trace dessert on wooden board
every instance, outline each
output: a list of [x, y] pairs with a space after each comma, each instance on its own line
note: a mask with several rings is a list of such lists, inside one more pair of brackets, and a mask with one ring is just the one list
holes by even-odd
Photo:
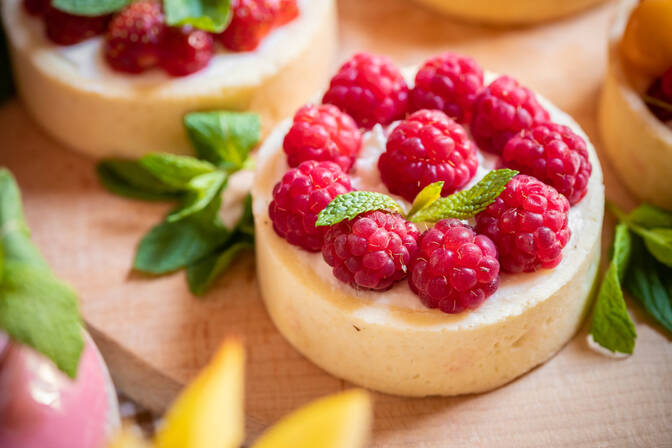
[[183, 19], [196, 25], [169, 26], [165, 23], [185, 23], [173, 20], [175, 1], [143, 0], [131, 3], [119, 10], [108, 11], [92, 17], [66, 13], [51, 6], [49, 0], [7, 0], [1, 5], [19, 92], [30, 112], [42, 128], [59, 141], [79, 151], [95, 156], [139, 156], [151, 151], [187, 153], [190, 149], [180, 124], [186, 112], [219, 109], [250, 111], [260, 114], [264, 127], [269, 129], [280, 119], [290, 114], [324, 83], [335, 47], [336, 11], [334, 0], [297, 0], [265, 2], [238, 0], [231, 2], [231, 10], [217, 15]]
[[664, 0], [645, 0], [640, 3], [634, 0], [623, 0], [620, 5], [609, 35], [608, 68], [601, 95], [599, 114], [599, 123], [605, 151], [614, 167], [627, 187], [641, 199], [672, 210], [672, 185], [669, 181], [669, 175], [672, 171], [672, 38], [670, 31], [672, 24], [672, 2]]
[[292, 121], [281, 123], [261, 147], [253, 189], [258, 277], [266, 307], [277, 328], [301, 353], [334, 375], [382, 392], [411, 396], [450, 395], [486, 391], [502, 385], [548, 359], [574, 335], [586, 315], [598, 266], [604, 202], [602, 175], [596, 153], [583, 131], [570, 117], [508, 76], [485, 73], [472, 59], [448, 53], [431, 59], [403, 74], [384, 57], [360, 53], [345, 63], [333, 78], [321, 104], [301, 107]]

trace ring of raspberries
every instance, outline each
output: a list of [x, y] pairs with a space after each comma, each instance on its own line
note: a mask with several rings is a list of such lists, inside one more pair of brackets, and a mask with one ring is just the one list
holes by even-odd
[[231, 0], [232, 18], [228, 26], [219, 34], [210, 33], [188, 26], [175, 27], [167, 25], [161, 0], [135, 0], [117, 13], [94, 17], [74, 15], [61, 11], [51, 5], [51, 0], [22, 0], [26, 12], [43, 20], [47, 38], [57, 45], [73, 45], [98, 35], [104, 35], [103, 51], [105, 60], [113, 70], [125, 73], [136, 74], [158, 67], [171, 76], [185, 76], [199, 71], [206, 67], [214, 55], [218, 44], [228, 51], [238, 52], [253, 51], [272, 30], [293, 20], [299, 15], [297, 0]]
[[[472, 59], [449, 53], [428, 60], [416, 73], [413, 87], [408, 85], [398, 68], [385, 58], [360, 52], [344, 64], [332, 79], [321, 105], [306, 105], [297, 112], [282, 145], [290, 168], [274, 188], [268, 214], [277, 233], [293, 245], [321, 254], [337, 279], [357, 289], [383, 291], [404, 280], [425, 306], [453, 314], [478, 307], [499, 288], [501, 273], [533, 272], [558, 266], [571, 235], [568, 223], [569, 208], [585, 198], [592, 169], [585, 140], [569, 128], [553, 122], [532, 91], [505, 75], [484, 86], [482, 68]], [[337, 196], [353, 191], [348, 173], [355, 168], [364, 133], [375, 126], [385, 126], [386, 148], [377, 161], [380, 177], [389, 192], [410, 202], [426, 187], [440, 181], [436, 195], [447, 196], [474, 183], [479, 163], [478, 149], [499, 156], [499, 166], [516, 170], [501, 193], [468, 223], [457, 219], [441, 219], [423, 232], [401, 214], [384, 209], [369, 210], [330, 226], [315, 226], [321, 211]]]

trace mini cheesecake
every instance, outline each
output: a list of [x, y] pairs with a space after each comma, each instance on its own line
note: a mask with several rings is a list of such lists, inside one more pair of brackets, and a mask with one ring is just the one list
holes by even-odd
[[448, 15], [454, 16], [465, 20], [499, 25], [514, 24], [529, 24], [554, 19], [574, 13], [599, 3], [604, 0], [513, 0], [507, 1], [475, 0], [415, 0], [418, 2], [428, 6]]
[[620, 44], [631, 12], [637, 4], [636, 0], [622, 1], [610, 32], [609, 41], [608, 67], [602, 91], [599, 109], [599, 122], [604, 148], [621, 179], [630, 190], [643, 200], [668, 209], [672, 209], [672, 185], [667, 178], [672, 171], [672, 130], [652, 114], [642, 98], [648, 80], [644, 80], [627, 68], [620, 49]]
[[95, 37], [69, 47], [56, 46], [45, 39], [41, 22], [23, 11], [21, 0], [5, 0], [2, 6], [4, 25], [8, 35], [13, 66], [20, 95], [34, 119], [52, 136], [69, 147], [96, 157], [113, 156], [137, 157], [152, 151], [187, 153], [191, 151], [181, 125], [183, 115], [187, 112], [224, 109], [255, 112], [261, 115], [263, 129], [269, 130], [281, 119], [289, 115], [322, 86], [327, 76], [336, 41], [336, 9], [334, 0], [299, 0], [299, 16], [291, 22], [272, 31], [255, 51], [241, 53], [217, 52], [205, 69], [184, 78], [171, 78], [156, 68], [140, 75], [129, 75], [116, 72], [107, 66], [102, 56], [103, 37]]
[[[283, 150], [283, 138], [291, 126], [290, 122], [281, 123], [268, 138], [260, 150], [253, 189], [258, 277], [264, 301], [277, 328], [295, 348], [319, 366], [336, 376], [377, 391], [406, 396], [453, 395], [488, 391], [512, 380], [553, 356], [578, 330], [588, 309], [599, 262], [604, 202], [604, 190], [600, 165], [593, 146], [575, 121], [543, 98], [539, 98], [554, 122], [568, 126], [587, 141], [592, 170], [586, 196], [569, 211], [569, 225], [572, 235], [564, 249], [562, 261], [553, 269], [521, 274], [502, 274], [500, 288], [478, 308], [450, 315], [425, 307], [404, 280], [383, 292], [357, 289], [336, 279], [320, 253], [311, 253], [290, 244], [275, 233], [268, 211], [274, 185], [288, 169]], [[385, 128], [379, 125], [364, 133], [362, 150], [350, 175], [354, 188], [371, 191], [385, 191], [378, 174], [371, 175], [393, 124]], [[483, 177], [492, 158], [482, 154], [478, 177]], [[416, 70], [406, 70], [405, 76], [410, 86]], [[486, 81], [495, 77], [488, 73]]]

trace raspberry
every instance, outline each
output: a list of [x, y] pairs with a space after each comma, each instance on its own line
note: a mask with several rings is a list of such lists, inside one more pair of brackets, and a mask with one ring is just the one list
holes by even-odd
[[298, 8], [295, 0], [234, 0], [232, 4], [233, 16], [229, 25], [218, 37], [221, 42], [227, 49], [238, 52], [251, 51], [257, 48], [261, 42], [271, 31], [274, 27], [288, 22], [298, 15]]
[[473, 59], [450, 53], [430, 59], [420, 68], [415, 77], [415, 85], [410, 94], [410, 111], [425, 109], [437, 109], [442, 111], [459, 123], [469, 123], [471, 119], [474, 105], [477, 96], [483, 87], [483, 72], [481, 68]]
[[411, 263], [411, 273], [408, 279], [411, 290], [415, 292], [428, 308], [437, 308], [446, 313], [459, 313], [466, 309], [475, 309], [488, 297], [496, 291], [499, 285], [499, 272], [500, 268], [494, 243], [485, 235], [476, 235], [472, 228], [456, 219], [446, 219], [439, 222], [420, 237], [416, 254]]
[[214, 54], [214, 43], [212, 35], [204, 31], [192, 28], [191, 26], [185, 26], [181, 27], [167, 27], [162, 44], [161, 52], [160, 65], [162, 69], [172, 76], [185, 76], [196, 72], [204, 68], [208, 65]]
[[323, 102], [333, 104], [351, 116], [360, 127], [371, 128], [377, 123], [385, 125], [395, 120], [402, 119], [407, 112], [408, 100], [408, 88], [399, 70], [387, 59], [383, 57], [359, 52], [343, 65], [331, 80], [329, 88], [323, 98]]
[[445, 181], [441, 194], [446, 195], [465, 186], [477, 171], [478, 161], [475, 147], [468, 137], [464, 128], [438, 110], [422, 110], [414, 113], [394, 128], [387, 141], [386, 150], [379, 158], [378, 166], [383, 181], [391, 193], [400, 195], [411, 202], [421, 189], [435, 181]]
[[[651, 97], [661, 101], [672, 105], [672, 66], [661, 77], [656, 79], [651, 85], [647, 91], [646, 94]], [[647, 105], [649, 109], [659, 120], [664, 122], [672, 120], [672, 112], [669, 108], [663, 107], [647, 102]]]
[[587, 191], [588, 181], [592, 171], [592, 166], [588, 158], [588, 153], [585, 141], [568, 127], [556, 124], [549, 123], [538, 125], [511, 138], [503, 149], [502, 156], [503, 165], [535, 177], [545, 183], [554, 187], [559, 192], [567, 197], [571, 205], [578, 203], [585, 195]]
[[337, 163], [345, 172], [349, 170], [361, 145], [361, 134], [353, 119], [333, 105], [306, 105], [299, 110], [294, 117], [294, 123], [285, 137], [283, 145], [290, 166], [294, 167], [305, 161], [310, 160], [322, 161], [327, 160]]
[[34, 16], [41, 16], [45, 14], [48, 10], [50, 6], [51, 0], [24, 0], [23, 3], [24, 8], [27, 13]]
[[337, 196], [351, 191], [350, 179], [337, 164], [327, 161], [320, 162], [314, 161], [307, 161], [285, 173], [281, 181], [276, 184], [273, 191], [273, 200], [269, 207], [269, 216], [278, 235], [284, 238], [291, 244], [299, 246], [309, 251], [319, 251], [322, 246], [324, 236], [328, 228], [315, 226], [318, 214]]
[[514, 273], [535, 271], [541, 268], [552, 268], [558, 265], [562, 259], [562, 249], [567, 243], [571, 235], [568, 225], [569, 201], [553, 188], [530, 176], [518, 175], [509, 182], [500, 196], [487, 209], [476, 216], [476, 231], [489, 237], [494, 241], [500, 256], [499, 260], [503, 270]]
[[281, 26], [286, 24], [298, 17], [299, 13], [298, 5], [297, 4], [297, 0], [280, 0], [279, 6], [279, 10], [277, 14], [276, 21], [276, 26]]
[[385, 290], [406, 276], [410, 260], [416, 250], [419, 233], [415, 225], [407, 221], [399, 215], [380, 211], [372, 211], [360, 215], [350, 221], [344, 221], [335, 225], [327, 232], [322, 249], [323, 258], [332, 267], [335, 277], [355, 288], [379, 290]]
[[115, 70], [130, 73], [140, 73], [158, 65], [160, 54], [160, 44], [166, 28], [161, 3], [154, 0], [140, 0], [130, 4], [114, 17], [105, 36], [104, 55], [109, 65]]
[[83, 41], [87, 39], [103, 33], [107, 26], [110, 17], [109, 15], [88, 17], [69, 14], [52, 7], [50, 7], [45, 14], [44, 18], [47, 36], [49, 40], [59, 45], [72, 45]]
[[500, 76], [481, 92], [476, 101], [471, 126], [471, 132], [474, 139], [480, 149], [499, 154], [509, 139], [520, 131], [549, 120], [549, 114], [537, 101], [533, 92], [526, 88], [519, 85], [517, 81], [507, 76]]

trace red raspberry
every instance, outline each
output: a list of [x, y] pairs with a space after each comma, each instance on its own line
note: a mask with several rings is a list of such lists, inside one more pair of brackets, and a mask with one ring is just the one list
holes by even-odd
[[419, 233], [415, 225], [407, 221], [399, 215], [380, 211], [372, 211], [360, 215], [350, 221], [344, 221], [335, 225], [327, 232], [322, 249], [323, 258], [332, 267], [335, 277], [355, 288], [379, 290], [385, 290], [406, 276], [410, 260], [416, 250]]
[[105, 37], [104, 55], [109, 65], [115, 70], [130, 73], [140, 73], [158, 65], [160, 56], [160, 44], [166, 29], [164, 16], [160, 2], [153, 0], [141, 0], [131, 3], [115, 16], [111, 22]]
[[387, 141], [386, 150], [379, 158], [378, 166], [383, 181], [391, 193], [400, 195], [411, 202], [421, 189], [435, 181], [445, 181], [442, 195], [447, 195], [465, 186], [477, 171], [478, 161], [475, 147], [468, 137], [464, 128], [438, 110], [422, 110], [414, 113], [394, 128]]
[[537, 101], [533, 92], [522, 86], [513, 78], [506, 76], [500, 76], [481, 92], [476, 101], [471, 126], [471, 132], [473, 137], [480, 149], [495, 153], [500, 153], [507, 142], [511, 137], [520, 131], [549, 120], [549, 114]]
[[286, 24], [298, 17], [299, 13], [298, 5], [297, 4], [297, 0], [280, 0], [279, 5], [279, 10], [277, 14], [276, 21], [276, 26], [281, 26]]
[[254, 50], [275, 26], [292, 19], [292, 8], [296, 9], [297, 13], [296, 1], [270, 0], [234, 0], [232, 4], [233, 16], [229, 25], [218, 37], [221, 42], [227, 49], [238, 52]]
[[407, 111], [408, 101], [408, 88], [404, 79], [399, 70], [385, 57], [363, 53], [359, 53], [343, 64], [335, 76], [331, 79], [329, 88], [323, 98], [323, 102], [333, 104], [354, 118], [360, 127], [371, 128], [377, 123], [385, 125], [404, 117]]
[[327, 161], [320, 162], [314, 161], [307, 161], [285, 173], [281, 181], [276, 184], [273, 191], [273, 200], [269, 207], [269, 216], [276, 232], [290, 243], [301, 247], [309, 251], [319, 251], [322, 246], [324, 236], [328, 228], [315, 226], [318, 214], [337, 196], [351, 191], [350, 179], [337, 164]]
[[485, 235], [476, 235], [472, 228], [456, 219], [446, 219], [439, 222], [420, 237], [416, 254], [411, 263], [411, 273], [408, 279], [410, 287], [428, 308], [437, 308], [446, 313], [459, 313], [466, 309], [475, 309], [488, 297], [496, 291], [499, 285], [499, 272], [500, 268], [494, 243]]
[[499, 261], [503, 270], [516, 273], [521, 272], [532, 272], [542, 268], [552, 268], [558, 265], [562, 259], [562, 249], [567, 243], [571, 235], [568, 222], [569, 201], [553, 188], [530, 176], [518, 175], [509, 182], [500, 196], [487, 209], [476, 216], [476, 227], [477, 231], [491, 238], [496, 244], [500, 257]]
[[[647, 91], [646, 94], [651, 97], [659, 100], [665, 103], [672, 104], [672, 66], [659, 78], [655, 79]], [[664, 122], [672, 120], [672, 112], [669, 108], [663, 107], [647, 102], [647, 105], [649, 109], [659, 120]]]
[[538, 125], [511, 138], [506, 145], [502, 153], [502, 159], [503, 165], [535, 177], [545, 183], [552, 186], [567, 197], [571, 205], [578, 203], [586, 195], [588, 183], [592, 170], [585, 141], [566, 126], [550, 123]]
[[204, 31], [192, 28], [191, 26], [185, 26], [181, 27], [171, 27], [167, 28], [163, 39], [161, 51], [160, 65], [162, 69], [172, 76], [185, 76], [196, 72], [204, 68], [208, 65], [214, 54], [214, 41], [212, 35]]
[[81, 16], [69, 14], [52, 7], [50, 7], [45, 14], [44, 18], [47, 36], [49, 40], [59, 45], [72, 45], [83, 41], [87, 39], [103, 33], [107, 26], [110, 17], [109, 15], [99, 16]]
[[34, 16], [41, 16], [45, 14], [48, 10], [50, 6], [51, 0], [24, 0], [23, 3], [24, 8], [27, 13]]
[[295, 114], [293, 124], [286, 136], [283, 145], [290, 166], [294, 167], [303, 162], [309, 160], [323, 161], [328, 160], [335, 162], [346, 172], [350, 169], [361, 146], [361, 134], [353, 119], [333, 105], [305, 105]]
[[415, 79], [415, 85], [410, 94], [410, 111], [425, 109], [437, 109], [444, 112], [459, 123], [470, 123], [475, 100], [483, 87], [483, 70], [473, 59], [449, 53], [427, 60], [416, 74]]

